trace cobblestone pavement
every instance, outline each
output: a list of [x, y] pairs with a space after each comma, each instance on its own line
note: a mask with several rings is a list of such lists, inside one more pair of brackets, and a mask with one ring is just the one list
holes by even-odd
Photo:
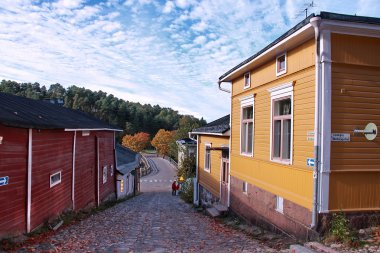
[[[46, 241], [38, 245], [29, 246], [19, 251], [25, 252], [33, 251], [38, 252], [276, 252], [244, 234], [225, 226], [202, 214], [198, 213], [189, 205], [185, 203], [177, 196], [171, 196], [170, 183], [159, 182], [142, 181], [142, 189], [146, 190], [140, 195], [117, 205], [76, 224], [61, 230]], [[172, 179], [174, 169], [164, 160], [160, 158], [153, 159], [160, 171], [153, 177], [158, 179], [164, 175], [170, 177], [165, 179]]]

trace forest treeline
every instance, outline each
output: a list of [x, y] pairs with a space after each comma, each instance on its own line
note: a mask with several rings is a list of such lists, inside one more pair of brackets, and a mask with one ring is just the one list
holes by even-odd
[[[2, 80], [0, 86], [0, 92], [4, 92], [39, 100], [49, 100], [53, 99], [62, 101], [65, 107], [81, 110], [115, 126], [117, 126], [125, 131], [121, 135], [130, 134], [134, 134], [138, 132], [147, 132], [152, 138], [157, 133], [159, 129], [174, 130], [179, 129], [179, 132], [183, 132], [182, 136], [192, 127], [204, 126], [206, 122], [203, 118], [199, 119], [189, 115], [182, 115], [170, 108], [161, 107], [158, 105], [142, 104], [121, 99], [102, 91], [94, 91], [81, 87], [75, 85], [65, 88], [60, 84], [53, 84], [47, 87], [38, 83], [19, 83], [14, 81]], [[186, 129], [181, 130], [180, 122], [187, 122]]]

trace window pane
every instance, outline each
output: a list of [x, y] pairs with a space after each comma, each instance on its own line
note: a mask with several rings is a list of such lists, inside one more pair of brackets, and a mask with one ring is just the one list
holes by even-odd
[[291, 113], [291, 99], [289, 98], [286, 99], [278, 101], [275, 102], [274, 113], [275, 116], [288, 115], [292, 114]]
[[275, 122], [274, 120], [274, 125], [273, 144], [274, 142], [273, 149], [273, 157], [280, 157], [281, 133], [281, 122], [280, 120], [276, 120]]
[[285, 159], [290, 159], [291, 139], [291, 120], [289, 119], [283, 121], [283, 149], [282, 158]]
[[252, 107], [247, 107], [243, 108], [243, 119], [253, 119], [253, 107], [251, 106]]
[[246, 142], [247, 138], [246, 133], [247, 133], [246, 129], [247, 127], [247, 123], [242, 123], [241, 136], [241, 152], [246, 152]]
[[248, 73], [244, 75], [244, 85], [245, 87], [250, 86], [250, 74]]
[[285, 55], [284, 55], [280, 57], [279, 57], [277, 61], [277, 66], [278, 72], [284, 70], [285, 70]]
[[247, 151], [248, 153], [252, 153], [253, 135], [253, 123], [251, 122], [252, 123], [248, 123], [248, 136]]

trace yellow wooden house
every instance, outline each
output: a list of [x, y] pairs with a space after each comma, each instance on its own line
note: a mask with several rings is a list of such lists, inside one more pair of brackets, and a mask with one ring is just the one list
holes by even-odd
[[231, 93], [231, 126], [229, 198], [228, 204], [231, 210], [256, 224], [262, 224], [294, 234], [300, 237], [315, 235], [319, 228], [321, 217], [332, 212], [344, 211], [349, 215], [366, 212], [379, 215], [380, 207], [380, 137], [377, 133], [380, 128], [380, 19], [321, 12], [320, 15], [312, 15], [305, 19], [262, 50], [228, 71], [219, 78], [220, 89]]
[[229, 147], [230, 125], [230, 114], [209, 123], [206, 126], [192, 130], [191, 135], [197, 139], [196, 185], [194, 194], [196, 203], [206, 207], [210, 206], [216, 203], [220, 203], [226, 206], [228, 205], [229, 197], [228, 180], [229, 182]]

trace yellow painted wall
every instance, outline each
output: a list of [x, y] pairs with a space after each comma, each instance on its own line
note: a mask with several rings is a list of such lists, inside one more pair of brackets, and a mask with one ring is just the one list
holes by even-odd
[[216, 147], [227, 146], [228, 148], [229, 142], [229, 137], [227, 136], [198, 135], [198, 171], [199, 183], [209, 191], [215, 196], [220, 197], [220, 174], [221, 164], [222, 150], [211, 150], [211, 167], [210, 172], [204, 171], [205, 157], [205, 143], [211, 144], [211, 147]]
[[380, 131], [380, 38], [375, 38], [336, 34], [331, 34], [332, 46], [332, 133], [350, 133], [351, 142], [331, 142], [331, 166], [329, 210], [380, 210], [380, 135], [373, 141], [367, 141], [363, 135], [354, 136], [352, 131], [356, 128], [363, 129], [367, 123], [374, 122]]
[[[315, 53], [314, 41], [311, 40], [296, 48], [287, 52], [287, 74], [276, 78], [275, 59], [251, 71], [251, 88], [243, 90], [243, 76], [233, 81], [232, 94], [231, 157], [231, 175], [264, 189], [311, 210], [312, 206], [312, 195], [313, 189], [312, 168], [306, 165], [306, 160], [313, 157], [313, 141], [307, 140], [307, 132], [314, 131], [314, 99], [315, 73], [314, 69]], [[289, 82], [294, 82], [294, 86], [293, 157], [293, 165], [284, 165], [270, 161], [270, 137], [271, 101], [268, 89]], [[240, 155], [240, 99], [251, 94], [255, 94], [254, 115], [254, 157], [246, 157]]]

